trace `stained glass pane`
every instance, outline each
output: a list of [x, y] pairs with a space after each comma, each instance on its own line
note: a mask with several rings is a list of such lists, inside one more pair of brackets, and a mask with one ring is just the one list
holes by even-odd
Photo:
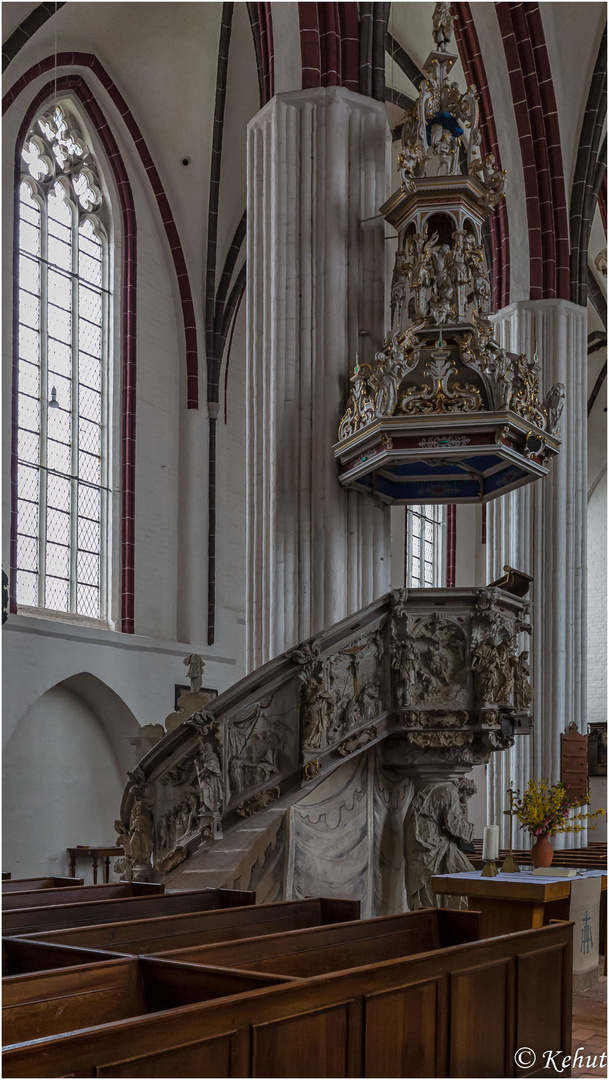
[[37, 538], [38, 532], [38, 504], [21, 498], [18, 501], [17, 529], [19, 535]]
[[19, 329], [19, 348], [20, 358], [27, 360], [34, 364], [39, 364], [39, 337], [38, 332], [20, 324]]
[[21, 461], [29, 462], [35, 464], [39, 464], [39, 436], [26, 431], [20, 430], [18, 433], [18, 456]]
[[83, 352], [79, 352], [79, 376], [80, 382], [95, 390], [99, 391], [101, 387], [101, 363], [99, 357], [93, 357]]
[[70, 518], [69, 514], [65, 513], [49, 508], [47, 512], [47, 538], [55, 544], [68, 545], [70, 540]]
[[19, 236], [19, 245], [20, 249], [33, 255], [40, 255], [41, 246], [40, 231], [40, 227], [23, 220], [20, 225]]
[[17, 536], [17, 566], [22, 570], [38, 570], [38, 541], [35, 537], [23, 536]]
[[79, 614], [85, 615], [94, 618], [100, 618], [99, 595], [99, 590], [92, 586], [77, 584], [77, 609]]
[[99, 555], [91, 553], [79, 551], [77, 557], [77, 582], [85, 584], [99, 586]]
[[47, 480], [47, 492], [48, 506], [66, 512], [70, 512], [70, 480], [50, 474]]
[[38, 331], [40, 324], [40, 303], [38, 297], [20, 288], [19, 295], [19, 318], [20, 322]]
[[57, 237], [49, 233], [47, 251], [49, 262], [53, 265], [69, 271], [72, 266], [72, 246], [69, 234], [65, 232], [63, 237]]
[[63, 545], [47, 542], [46, 547], [46, 572], [52, 576], [69, 578], [69, 548]]
[[48, 341], [48, 362], [50, 370], [66, 377], [70, 377], [72, 364], [71, 350], [69, 346], [50, 337]]
[[95, 258], [79, 250], [79, 275], [83, 280], [95, 285], [101, 286], [102, 282], [102, 266], [100, 258]]
[[70, 310], [72, 302], [72, 282], [70, 277], [55, 270], [49, 268], [48, 277], [48, 296], [50, 302], [57, 305], [65, 310]]
[[99, 491], [84, 484], [79, 484], [79, 493], [78, 497], [79, 501], [78, 510], [80, 516], [96, 521], [100, 521], [100, 495]]
[[65, 378], [49, 367], [48, 379], [47, 383], [48, 387], [48, 400], [51, 400], [53, 387], [55, 387], [56, 393], [56, 398], [59, 408], [67, 412], [71, 411], [71, 389], [72, 385], [69, 378]]
[[37, 504], [39, 496], [39, 469], [29, 466], [20, 464], [18, 467], [18, 489], [20, 498], [29, 500]]
[[101, 328], [86, 320], [81, 318], [79, 321], [79, 347], [86, 352], [95, 356], [99, 356], [101, 349]]
[[18, 421], [19, 427], [27, 429], [37, 432], [39, 429], [40, 416], [39, 418], [39, 400], [20, 392], [18, 399]]
[[66, 474], [71, 474], [71, 449], [68, 445], [49, 439], [47, 446], [47, 468]]
[[18, 605], [27, 606], [38, 606], [38, 573], [32, 573], [17, 569], [17, 578], [16, 597]]
[[71, 339], [71, 317], [70, 312], [63, 309], [52, 304], [48, 305], [48, 331], [51, 336], [65, 343], [70, 343]]
[[61, 407], [59, 408], [48, 409], [48, 438], [68, 444], [71, 438], [71, 415]]
[[68, 611], [69, 597], [69, 585], [68, 581], [47, 576], [45, 594], [45, 607], [51, 610], [66, 612]]
[[101, 324], [102, 311], [101, 296], [100, 292], [81, 285], [79, 288], [79, 311], [81, 316], [87, 320], [97, 325]]
[[19, 256], [19, 283], [20, 287], [25, 289], [32, 293], [38, 294], [40, 287], [40, 264], [35, 260], [25, 255]]
[[101, 435], [99, 425], [81, 418], [79, 421], [79, 448], [88, 453], [99, 454], [100, 450], [100, 439]]
[[37, 402], [39, 398], [39, 368], [35, 365], [22, 360], [19, 367], [19, 378], [18, 383], [20, 392], [35, 397]]
[[82, 417], [96, 424], [101, 423], [101, 399], [100, 395], [97, 391], [81, 385], [79, 388], [79, 412]]
[[95, 484], [100, 484], [100, 461], [99, 457], [83, 452], [79, 452], [78, 472], [79, 478]]
[[100, 526], [98, 522], [91, 521], [85, 518], [78, 518], [78, 548], [96, 553], [100, 551]]

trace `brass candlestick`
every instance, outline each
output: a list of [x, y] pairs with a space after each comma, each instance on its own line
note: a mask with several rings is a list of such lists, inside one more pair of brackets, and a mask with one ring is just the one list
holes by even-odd
[[482, 877], [488, 876], [491, 877], [497, 876], [498, 872], [497, 865], [494, 860], [485, 860], [485, 864], [481, 874]]
[[519, 865], [513, 855], [513, 802], [514, 794], [511, 788], [507, 791], [509, 802], [509, 809], [502, 812], [509, 817], [509, 852], [502, 865], [500, 873], [516, 873], [520, 871]]

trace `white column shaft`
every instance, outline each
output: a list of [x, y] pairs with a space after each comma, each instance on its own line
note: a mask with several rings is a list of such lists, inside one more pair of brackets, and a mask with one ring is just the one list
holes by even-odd
[[383, 105], [339, 87], [278, 95], [250, 122], [248, 150], [248, 279], [247, 354], [248, 532], [247, 664], [251, 669], [361, 607], [389, 588], [390, 563], [388, 513], [368, 499], [341, 487], [332, 450], [356, 351], [373, 350], [369, 340], [357, 337], [361, 327], [382, 341], [385, 321], [384, 222], [363, 221], [374, 216], [388, 192], [388, 128]]

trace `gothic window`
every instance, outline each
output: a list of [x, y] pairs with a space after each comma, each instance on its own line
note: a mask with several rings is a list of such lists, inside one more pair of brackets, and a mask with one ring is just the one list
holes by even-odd
[[108, 618], [107, 595], [109, 455], [109, 388], [108, 337], [109, 300], [108, 244], [109, 212], [95, 158], [84, 137], [69, 102], [61, 102], [39, 116], [24, 141], [19, 196], [18, 247], [18, 377], [16, 598], [18, 606], [98, 619]]
[[445, 507], [438, 505], [412, 505], [407, 508], [406, 517], [406, 534], [405, 585], [410, 588], [427, 587], [440, 587], [445, 585]]

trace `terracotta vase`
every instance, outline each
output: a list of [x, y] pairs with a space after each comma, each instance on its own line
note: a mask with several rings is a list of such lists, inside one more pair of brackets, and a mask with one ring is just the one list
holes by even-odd
[[553, 848], [546, 834], [538, 837], [531, 850], [531, 862], [534, 868], [547, 868], [552, 864], [553, 856]]

